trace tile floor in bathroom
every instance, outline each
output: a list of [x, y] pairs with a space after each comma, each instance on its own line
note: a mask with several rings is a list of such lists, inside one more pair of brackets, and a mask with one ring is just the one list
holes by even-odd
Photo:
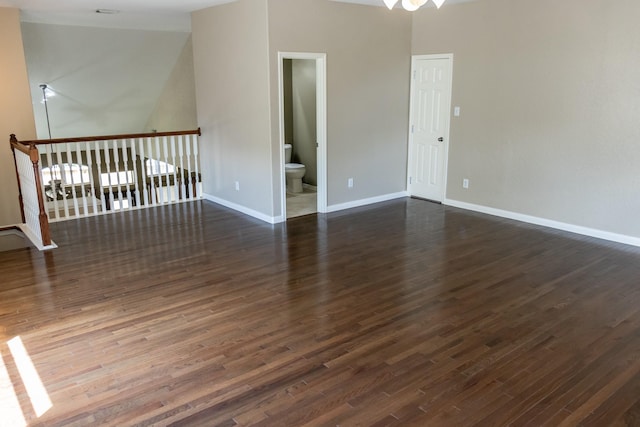
[[286, 205], [287, 218], [291, 218], [305, 215], [317, 212], [317, 192], [316, 187], [307, 184], [303, 184], [303, 193], [292, 193], [287, 190], [287, 207]]

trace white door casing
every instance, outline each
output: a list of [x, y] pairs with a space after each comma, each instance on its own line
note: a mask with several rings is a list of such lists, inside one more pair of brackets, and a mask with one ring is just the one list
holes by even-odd
[[283, 85], [283, 59], [310, 59], [316, 61], [316, 127], [317, 149], [317, 211], [321, 213], [327, 213], [327, 93], [327, 78], [326, 53], [278, 52], [279, 109], [280, 123], [280, 158], [281, 206], [281, 221], [286, 221], [286, 182], [284, 170], [285, 159], [284, 154], [284, 112]]
[[451, 103], [452, 71], [453, 54], [444, 55], [420, 55], [412, 57], [412, 69], [410, 111], [409, 147], [408, 166], [408, 180], [407, 187], [410, 195], [439, 202], [444, 200], [446, 189], [446, 177]]

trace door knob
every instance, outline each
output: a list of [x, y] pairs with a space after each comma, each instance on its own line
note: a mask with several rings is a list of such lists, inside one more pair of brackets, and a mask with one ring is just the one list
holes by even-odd
[[439, 142], [443, 142], [443, 137], [439, 137], [438, 140]]

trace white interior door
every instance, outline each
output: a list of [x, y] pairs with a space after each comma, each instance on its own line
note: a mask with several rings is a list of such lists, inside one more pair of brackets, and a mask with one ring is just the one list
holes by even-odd
[[426, 55], [424, 56], [414, 56], [412, 60], [412, 69], [410, 125], [408, 179], [408, 190], [410, 195], [440, 202], [444, 199], [446, 184], [447, 150], [448, 146], [451, 88], [452, 55]]

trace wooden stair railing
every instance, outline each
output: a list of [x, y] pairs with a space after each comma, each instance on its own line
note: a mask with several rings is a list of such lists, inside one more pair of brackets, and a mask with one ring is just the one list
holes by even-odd
[[[50, 244], [49, 221], [53, 221], [105, 213], [114, 209], [129, 209], [133, 207], [151, 206], [196, 198], [198, 185], [201, 181], [198, 153], [198, 137], [201, 133], [199, 128], [194, 130], [81, 137], [20, 141], [13, 134], [10, 139], [18, 181], [20, 206], [23, 223], [29, 221], [29, 212], [25, 208], [25, 192], [30, 183], [22, 182], [16, 152], [26, 154], [32, 163], [34, 193], [38, 201], [38, 214], [44, 245]], [[42, 168], [48, 168], [46, 179], [43, 183]], [[162, 164], [160, 168], [152, 166]]]
[[[39, 163], [40, 156], [35, 143], [22, 143], [17, 140], [15, 134], [10, 134], [10, 144], [14, 160], [19, 193], [19, 202], [22, 222], [27, 228], [39, 241], [43, 247], [47, 247], [52, 244], [48, 218], [45, 206], [43, 192]], [[24, 154], [31, 163], [31, 171], [24, 167], [25, 162], [20, 160], [20, 153]], [[25, 194], [27, 194], [26, 201], [27, 205], [25, 210]], [[37, 223], [34, 219], [37, 210]]]

